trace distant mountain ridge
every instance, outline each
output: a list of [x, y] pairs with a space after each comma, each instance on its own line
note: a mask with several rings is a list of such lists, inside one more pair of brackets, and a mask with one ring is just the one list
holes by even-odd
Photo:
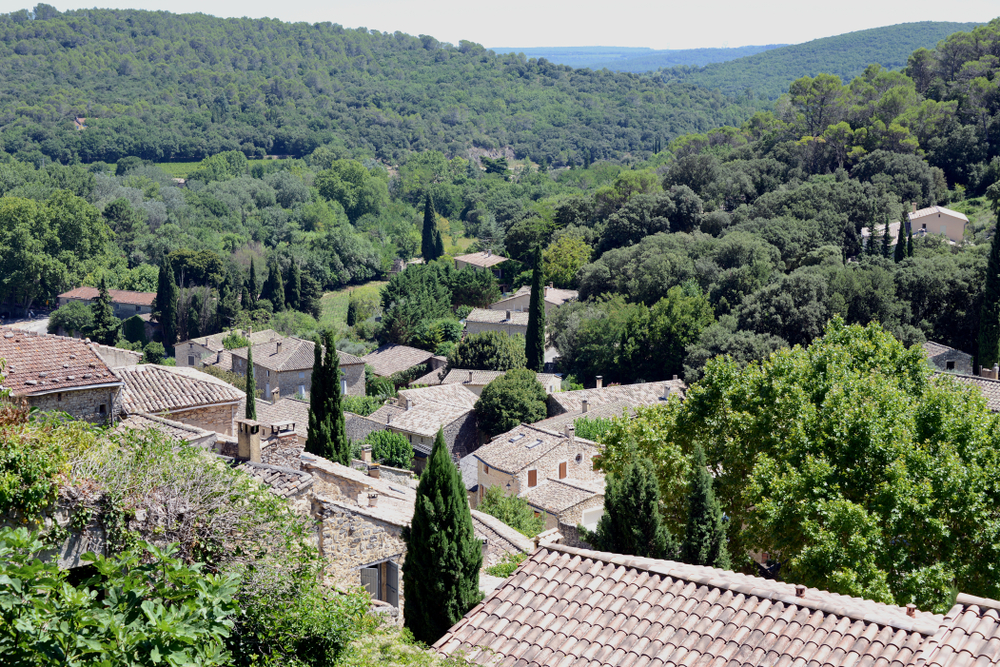
[[602, 46], [514, 48], [510, 47], [494, 47], [489, 49], [499, 54], [522, 53], [528, 58], [544, 58], [550, 62], [575, 68], [604, 69], [638, 73], [679, 66], [700, 67], [713, 63], [723, 62], [753, 55], [768, 50], [786, 46], [782, 44], [773, 44], [727, 48], [709, 48], [656, 50], [645, 47], [606, 47]]
[[836, 74], [846, 83], [862, 73], [869, 64], [876, 63], [888, 69], [899, 69], [905, 66], [910, 55], [919, 47], [933, 49], [939, 42], [955, 32], [970, 31], [981, 23], [932, 22], [928, 21], [894, 25], [852, 32], [770, 50], [725, 62], [713, 63], [700, 67], [677, 67], [663, 71], [664, 78], [692, 83], [733, 96], [746, 96], [749, 90], [756, 99], [775, 99], [787, 91], [790, 83], [803, 76], [815, 76], [821, 73]]

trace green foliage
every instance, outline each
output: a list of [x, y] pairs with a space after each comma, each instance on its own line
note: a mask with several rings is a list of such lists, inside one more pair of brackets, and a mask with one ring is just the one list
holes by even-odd
[[698, 565], [706, 565], [726, 570], [731, 569], [726, 532], [726, 522], [720, 505], [714, 494], [712, 476], [706, 467], [705, 455], [701, 447], [696, 445], [691, 458], [692, 474], [689, 484], [688, 519], [681, 550], [683, 561]]
[[152, 341], [143, 346], [143, 352], [142, 363], [159, 364], [163, 363], [165, 355], [165, 349], [163, 345], [156, 341]]
[[261, 298], [270, 301], [273, 307], [273, 312], [278, 313], [282, 312], [285, 308], [285, 288], [282, 277], [281, 272], [276, 260], [273, 257], [268, 263], [268, 274], [262, 288]]
[[245, 336], [238, 330], [231, 330], [222, 340], [223, 349], [229, 350], [242, 348], [250, 346], [250, 339]]
[[316, 178], [315, 185], [320, 194], [324, 197], [340, 204], [351, 222], [356, 223], [363, 215], [377, 215], [386, 204], [388, 199], [388, 191], [385, 178], [381, 174], [371, 173], [359, 162], [355, 160], [342, 159], [334, 161], [328, 169], [319, 173]]
[[407, 548], [407, 557], [403, 569], [403, 586], [406, 593], [404, 608], [405, 625], [417, 640], [430, 645], [437, 640], [483, 597], [479, 589], [479, 573], [482, 563], [481, 544], [475, 536], [465, 487], [458, 469], [450, 457], [443, 433], [439, 430], [430, 456], [417, 488], [414, 515], [409, 526], [404, 527], [402, 536]]
[[526, 329], [525, 340], [526, 368], [538, 372], [543, 372], [545, 363], [546, 333], [545, 321], [546, 309], [546, 303], [544, 298], [543, 267], [542, 255], [540, 247], [536, 247], [533, 260], [532, 278], [529, 305], [529, 316]]
[[247, 347], [247, 357], [245, 374], [244, 379], [245, 394], [246, 398], [245, 405], [245, 418], [249, 420], [256, 420], [256, 391], [255, 368], [253, 360], [252, 346]]
[[[494, 517], [528, 537], [533, 537], [545, 529], [545, 520], [540, 516], [536, 516], [534, 510], [530, 507], [525, 499], [517, 496], [506, 495], [500, 486], [490, 486], [475, 509]], [[524, 559], [523, 558], [513, 563], [511, 570]]]
[[81, 301], [73, 300], [58, 308], [50, 315], [47, 329], [49, 333], [56, 334], [61, 330], [71, 336], [75, 333], [82, 333], [90, 329], [93, 324], [93, 310]]
[[371, 445], [373, 459], [389, 466], [409, 470], [412, 466], [413, 448], [407, 438], [401, 434], [385, 430], [373, 431], [366, 436], [365, 442]]
[[582, 239], [567, 234], [550, 243], [543, 254], [545, 280], [551, 283], [558, 288], [575, 288], [577, 271], [590, 261], [594, 249]]
[[[247, 387], [246, 382], [246, 376], [223, 369], [217, 366], [204, 366], [198, 370], [223, 380], [232, 385], [241, 391], [246, 392]], [[257, 389], [254, 383], [251, 383], [251, 388], [254, 392], [256, 398], [261, 398], [261, 391]]]
[[123, 664], [150, 665], [162, 663], [204, 666], [230, 664], [231, 657], [224, 644], [234, 625], [237, 576], [230, 574], [205, 574], [200, 563], [188, 565], [174, 556], [175, 544], [162, 549], [149, 544], [140, 545], [147, 558], [132, 553], [111, 558], [88, 556], [98, 574], [77, 586], [69, 584], [67, 571], [37, 559], [47, 547], [35, 534], [23, 529], [3, 528], [0, 534], [0, 651], [10, 665]]
[[174, 345], [177, 341], [178, 301], [179, 290], [174, 280], [173, 270], [168, 259], [164, 258], [159, 268], [157, 294], [154, 303], [154, 316], [161, 325], [164, 345], [168, 352], [172, 352]]
[[1000, 361], [1000, 233], [994, 232], [990, 247], [983, 291], [978, 338], [978, 364], [985, 368], [991, 368]]
[[595, 418], [581, 417], [574, 420], [575, 435], [578, 437], [600, 443], [603, 442], [604, 435], [610, 431], [613, 423], [613, 419], [607, 418]]
[[545, 390], [536, 378], [536, 373], [527, 369], [511, 369], [485, 386], [475, 405], [476, 417], [480, 429], [490, 437], [503, 433], [523, 423], [533, 423], [545, 418], [547, 413]]
[[145, 334], [145, 322], [137, 315], [125, 319], [122, 323], [121, 332], [124, 339], [130, 342], [145, 345], [147, 341]]
[[466, 336], [454, 349], [448, 360], [449, 367], [470, 370], [486, 370], [505, 371], [525, 367], [526, 361], [523, 336], [509, 336], [506, 332], [484, 331]]
[[425, 203], [423, 220], [421, 253], [425, 261], [429, 263], [438, 258], [443, 254], [443, 242], [440, 230], [437, 225], [437, 217], [430, 194], [428, 193], [425, 198]]
[[511, 576], [518, 566], [526, 560], [527, 556], [525, 553], [516, 553], [512, 554], [508, 553], [495, 565], [485, 568], [485, 572], [491, 576], [500, 577], [505, 579]]
[[350, 444], [346, 436], [340, 381], [339, 357], [336, 350], [334, 337], [331, 331], [327, 330], [315, 341], [313, 370], [311, 377], [309, 428], [305, 451], [346, 466], [350, 464]]
[[652, 464], [644, 457], [634, 456], [620, 473], [610, 473], [607, 477], [604, 511], [595, 531], [591, 532], [580, 526], [582, 537], [597, 550], [660, 559], [675, 559], [679, 549], [678, 543], [660, 519], [660, 498]]
[[91, 302], [91, 310], [93, 314], [93, 322], [89, 334], [94, 341], [104, 345], [113, 346], [117, 343], [121, 333], [121, 320], [114, 315], [111, 299], [104, 279], [102, 278], [99, 289], [99, 295]]

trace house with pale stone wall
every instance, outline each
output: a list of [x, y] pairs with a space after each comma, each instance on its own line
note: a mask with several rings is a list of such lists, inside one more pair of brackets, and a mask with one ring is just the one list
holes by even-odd
[[[273, 402], [285, 397], [298, 396], [308, 398], [311, 386], [311, 375], [314, 363], [315, 342], [293, 337], [288, 337], [253, 345], [254, 378], [264, 400]], [[366, 394], [365, 383], [364, 361], [359, 357], [337, 350], [341, 373], [341, 391], [344, 395], [361, 396]], [[232, 360], [231, 370], [240, 375], [245, 375], [248, 355], [247, 348], [229, 350]]]
[[148, 364], [121, 368], [115, 370], [124, 383], [123, 398], [123, 412], [128, 415], [139, 414], [152, 414], [228, 436], [235, 435], [234, 424], [236, 419], [243, 415], [239, 412], [240, 402], [245, 396], [244, 392], [215, 377], [192, 368], [170, 367]]
[[384, 424], [384, 429], [403, 434], [414, 447], [414, 469], [420, 471], [432, 448], [439, 429], [443, 431], [444, 438], [452, 455], [457, 459], [473, 451], [479, 446], [480, 438], [474, 408], [478, 395], [458, 383], [437, 386], [400, 390], [396, 404], [384, 406], [365, 419], [370, 422]]
[[[151, 315], [156, 295], [155, 292], [141, 292], [122, 290], [108, 290], [115, 316], [123, 320], [135, 315]], [[57, 298], [58, 306], [63, 306], [72, 301], [78, 301], [88, 306], [99, 296], [99, 288], [83, 286], [60, 294]]]
[[965, 229], [969, 222], [968, 217], [958, 211], [938, 206], [933, 206], [917, 210], [915, 203], [912, 210], [908, 215], [910, 230], [915, 237], [920, 233], [943, 235], [952, 243], [961, 243], [964, 239]]
[[[489, 306], [490, 310], [500, 311], [525, 312], [529, 311], [531, 291], [530, 284], [520, 288], [510, 296], [503, 298]], [[565, 304], [578, 299], [578, 291], [556, 288], [551, 284], [544, 287], [544, 293], [543, 298], [546, 315], [550, 317], [555, 309]]]
[[[492, 381], [504, 375], [506, 371], [497, 371], [458, 369], [441, 369], [432, 371], [410, 383], [410, 387], [430, 386], [448, 384], [460, 384], [479, 396], [481, 396], [483, 388]], [[536, 378], [543, 387], [547, 395], [561, 390], [561, 378], [557, 375], [549, 373], [536, 373]]]
[[116, 421], [122, 410], [122, 395], [123, 383], [97, 351], [98, 346], [85, 340], [39, 333], [0, 326], [0, 359], [5, 360], [5, 366], [0, 372], [0, 387], [9, 390], [13, 399], [25, 401], [29, 407], [47, 411], [65, 412], [78, 419], [101, 424]]
[[[223, 340], [230, 336], [234, 331], [228, 331], [179, 342], [175, 346], [175, 355], [177, 366], [194, 367], [201, 367], [205, 365], [220, 365], [227, 370], [232, 370]], [[235, 331], [254, 345], [274, 341], [285, 337], [273, 330], [268, 329], [260, 331]]]

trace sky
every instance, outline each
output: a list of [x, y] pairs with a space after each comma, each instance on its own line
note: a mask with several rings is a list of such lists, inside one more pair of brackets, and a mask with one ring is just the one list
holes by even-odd
[[[504, 0], [500, 2], [472, 2], [465, 0], [188, 0], [50, 0], [46, 3], [62, 10], [91, 7], [157, 9], [180, 13], [202, 12], [221, 17], [277, 18], [285, 21], [332, 22], [351, 28], [364, 27], [381, 31], [431, 35], [441, 41], [457, 45], [463, 39], [489, 47], [618, 46], [675, 49], [797, 43], [863, 29], [916, 21], [985, 22], [1000, 15], [1000, 4], [993, 0], [839, 0], [824, 6], [796, 0], [602, 0], [576, 0], [572, 2], [545, 0]], [[35, 6], [33, 0], [0, 0], [0, 11], [7, 12]]]

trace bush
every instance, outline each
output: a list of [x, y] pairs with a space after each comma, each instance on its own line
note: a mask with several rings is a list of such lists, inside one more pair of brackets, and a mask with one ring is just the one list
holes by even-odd
[[476, 509], [492, 516], [525, 535], [529, 537], [535, 536], [544, 529], [545, 523], [541, 516], [535, 516], [534, 512], [525, 499], [517, 496], [506, 495], [499, 486], [491, 486], [486, 492]]
[[154, 341], [145, 345], [143, 349], [143, 363], [152, 364], [160, 364], [163, 362], [165, 355], [165, 350], [163, 345], [159, 342]]
[[81, 333], [90, 329], [93, 324], [93, 314], [91, 308], [82, 302], [73, 300], [55, 310], [50, 316], [47, 328], [48, 333], [56, 334], [61, 330], [71, 336], [75, 333]]
[[486, 573], [492, 576], [500, 577], [505, 579], [511, 576], [518, 566], [526, 560], [527, 556], [524, 552], [510, 554], [506, 554], [500, 562], [493, 566], [485, 568]]
[[145, 345], [147, 341], [145, 334], [145, 323], [137, 314], [124, 320], [122, 324], [122, 334], [124, 339], [132, 343], [138, 343]]
[[381, 397], [373, 396], [354, 396], [344, 395], [341, 400], [342, 409], [346, 412], [350, 412], [362, 416], [369, 416], [384, 405], [384, 401]]
[[364, 441], [372, 446], [372, 459], [389, 466], [408, 470], [412, 468], [413, 449], [406, 437], [401, 434], [385, 430], [371, 432]]
[[297, 311], [291, 310], [285, 310], [272, 316], [270, 323], [271, 328], [284, 335], [291, 336], [297, 336], [303, 338], [310, 338], [312, 334], [318, 330], [319, 326], [317, 320], [311, 315]]
[[224, 349], [229, 350], [249, 347], [250, 343], [250, 340], [239, 332], [240, 331], [232, 331], [222, 339], [222, 342]]
[[518, 335], [512, 337], [505, 332], [491, 331], [484, 331], [468, 336], [457, 345], [448, 359], [449, 367], [458, 369], [503, 371], [526, 367], [526, 362], [524, 338]]
[[537, 380], [535, 372], [522, 368], [509, 371], [485, 386], [479, 399], [474, 406], [479, 426], [488, 436], [492, 437], [516, 427], [522, 423], [533, 423], [545, 418], [547, 414], [545, 390]]
[[576, 436], [596, 442], [601, 442], [601, 438], [611, 429], [614, 420], [610, 418], [588, 418], [582, 417], [574, 420], [574, 427]]

